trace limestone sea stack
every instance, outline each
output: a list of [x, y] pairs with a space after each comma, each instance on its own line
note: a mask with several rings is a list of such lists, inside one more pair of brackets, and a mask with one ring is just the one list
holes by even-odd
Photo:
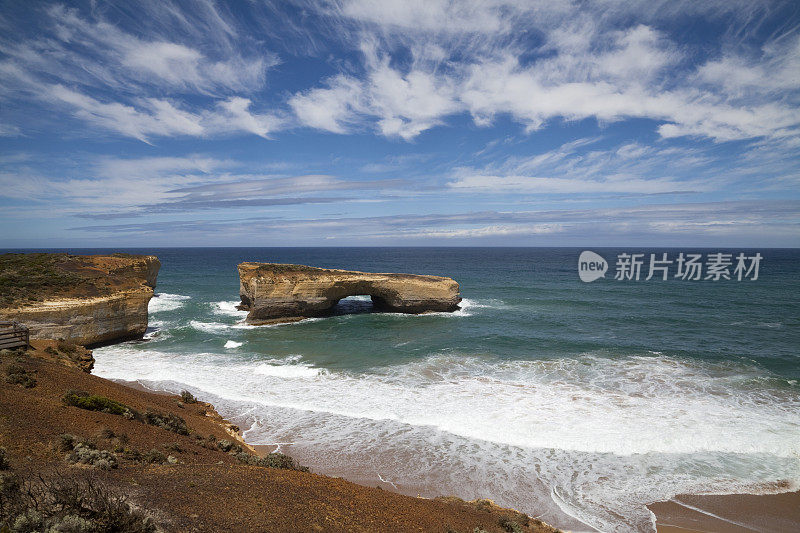
[[160, 263], [155, 256], [120, 254], [87, 256], [36, 253], [32, 254], [0, 254], [0, 320], [14, 320], [29, 327], [32, 339], [61, 339], [87, 347], [140, 338], [144, 335], [148, 322], [148, 304], [153, 295]]
[[247, 322], [253, 324], [289, 321], [328, 315], [340, 300], [349, 296], [369, 295], [375, 307], [381, 311], [404, 313], [446, 312], [457, 310], [460, 301], [459, 284], [451, 278], [437, 276], [393, 273], [373, 273], [319, 268], [302, 265], [246, 262], [239, 264], [241, 309], [249, 311]]

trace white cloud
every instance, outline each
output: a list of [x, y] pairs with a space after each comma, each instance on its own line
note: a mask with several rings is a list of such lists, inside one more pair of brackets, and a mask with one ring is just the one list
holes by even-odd
[[361, 98], [362, 86], [357, 80], [344, 76], [338, 76], [327, 81], [327, 87], [314, 89], [292, 96], [289, 102], [296, 116], [303, 125], [313, 128], [340, 134], [348, 132], [348, 125], [363, 108], [359, 100]]
[[[277, 63], [276, 57], [260, 47], [250, 46], [250, 55], [240, 53], [244, 41], [220, 16], [212, 4], [199, 3], [193, 13], [182, 13], [167, 2], [137, 6], [141, 22], [155, 25], [137, 36], [104, 19], [102, 9], [92, 10], [92, 16], [58, 5], [44, 9], [43, 32], [28, 39], [0, 39], [0, 51], [6, 58], [0, 65], [4, 80], [0, 88], [6, 98], [42, 99], [97, 127], [148, 142], [156, 136], [199, 136], [244, 132], [265, 137], [283, 122], [273, 113], [256, 114], [250, 111], [251, 99], [236, 95], [219, 98], [221, 94], [236, 92], [252, 93], [264, 87], [266, 70]], [[186, 94], [216, 99], [209, 106], [185, 99]]]
[[118, 102], [101, 102], [91, 97], [61, 85], [43, 86], [45, 92], [42, 96], [52, 101], [69, 105], [75, 116], [100, 127], [146, 142], [153, 136], [192, 136], [196, 137], [218, 134], [244, 132], [266, 137], [272, 131], [282, 126], [283, 120], [273, 114], [254, 114], [249, 109], [251, 104], [250, 99], [235, 97], [219, 102], [216, 108], [196, 114], [179, 108], [171, 101], [153, 98], [138, 99], [136, 106], [123, 104]]
[[565, 231], [565, 226], [561, 224], [527, 224], [507, 225], [498, 224], [473, 228], [451, 229], [401, 232], [402, 238], [413, 238], [454, 239], [467, 238], [467, 239], [512, 236], [537, 235], [560, 233]]
[[0, 123], [0, 137], [16, 137], [21, 135], [21, 131], [19, 127], [10, 124]]
[[146, 142], [150, 135], [202, 135], [204, 131], [200, 116], [178, 109], [170, 102], [153, 98], [141, 100], [138, 108], [116, 102], [104, 103], [91, 97], [60, 85], [47, 86], [46, 98], [66, 104], [71, 107], [76, 116], [90, 123]]
[[[59, 6], [47, 9], [40, 33], [26, 39], [1, 38], [3, 93], [30, 98], [45, 94], [91, 124], [139, 139], [178, 135], [203, 136], [241, 132], [268, 137], [275, 131], [299, 125], [344, 135], [368, 128], [385, 137], [410, 140], [460, 114], [469, 114], [476, 125], [489, 126], [500, 116], [508, 116], [531, 132], [557, 120], [576, 121], [593, 118], [603, 124], [638, 117], [658, 122], [652, 128], [664, 138], [698, 136], [720, 141], [761, 138], [796, 142], [800, 128], [799, 98], [800, 38], [796, 28], [764, 38], [755, 29], [776, 12], [771, 5], [744, 1], [560, 2], [537, 0], [413, 0], [387, 3], [374, 0], [330, 0], [323, 3], [297, 0], [298, 5], [314, 15], [302, 20], [316, 23], [299, 34], [324, 34], [337, 42], [328, 49], [330, 64], [341, 65], [340, 72], [277, 98], [266, 93], [266, 72], [279, 61], [259, 39], [285, 24], [296, 38], [300, 21], [270, 20], [265, 14], [281, 11], [248, 4], [245, 15], [233, 13], [211, 2], [199, 2], [192, 11], [172, 2], [146, 2], [134, 12], [99, 6], [85, 11]], [[687, 18], [725, 22], [730, 29], [702, 47], [681, 40], [680, 23]], [[355, 65], [345, 55], [358, 51], [361, 59]]]
[[217, 159], [201, 155], [177, 157], [114, 158], [101, 158], [93, 164], [93, 172], [100, 177], [122, 177], [127, 179], [154, 176], [162, 177], [179, 173], [186, 174], [208, 174], [220, 168], [232, 166], [232, 162]]
[[463, 32], [495, 33], [508, 31], [511, 26], [508, 19], [502, 16], [501, 8], [514, 9], [524, 9], [526, 3], [532, 7], [537, 2], [510, 2], [491, 0], [406, 0], [402, 2], [387, 2], [379, 0], [344, 0], [338, 8], [343, 16], [400, 31], [429, 31], [458, 33]]
[[387, 58], [375, 58], [366, 79], [362, 81], [350, 76], [339, 76], [327, 81], [327, 88], [319, 88], [295, 95], [289, 101], [297, 117], [303, 125], [336, 133], [346, 133], [350, 125], [362, 122], [364, 116], [374, 117], [376, 130], [385, 137], [398, 137], [409, 140], [443, 121], [443, 117], [457, 111], [460, 107], [454, 97], [453, 89], [448, 79], [440, 78], [420, 70], [413, 70], [404, 74], [390, 67]]
[[598, 139], [580, 139], [563, 145], [557, 149], [530, 157], [512, 158], [480, 168], [463, 167], [455, 170], [452, 180], [447, 183], [448, 187], [457, 192], [487, 194], [507, 194], [511, 192], [534, 194], [654, 194], [709, 191], [721, 186], [724, 181], [723, 177], [709, 176], [707, 165], [710, 160], [697, 150], [651, 147], [636, 143], [628, 143], [615, 148], [600, 150], [584, 150]]
[[[180, 31], [175, 26], [165, 31], [152, 32], [149, 39], [134, 35], [101, 18], [90, 20], [84, 17], [76, 9], [54, 6], [47, 10], [56, 39], [43, 39], [5, 47], [4, 51], [12, 57], [34, 59], [33, 63], [27, 63], [33, 71], [66, 77], [65, 81], [91, 85], [96, 84], [123, 87], [145, 84], [158, 86], [168, 90], [208, 93], [233, 90], [256, 90], [264, 85], [266, 69], [278, 63], [274, 55], [262, 52], [246, 57], [234, 52], [230, 31], [212, 8], [197, 22], [210, 32], [201, 40], [190, 34], [200, 28], [186, 28], [191, 22], [183, 18]], [[175, 35], [182, 35], [190, 40], [190, 44], [171, 41]], [[154, 15], [146, 11], [154, 6], [141, 6], [141, 17]], [[71, 76], [68, 70], [77, 68], [84, 72], [81, 76]], [[219, 59], [212, 59], [200, 46], [217, 55]], [[197, 13], [205, 11], [204, 6], [198, 6]]]
[[272, 114], [255, 114], [250, 111], [251, 102], [248, 98], [234, 97], [218, 103], [218, 111], [205, 114], [205, 120], [211, 129], [220, 132], [247, 132], [266, 138], [270, 132], [277, 130], [283, 123], [282, 119]]
[[[800, 34], [769, 42], [750, 57], [727, 53], [718, 59], [708, 61], [697, 70], [695, 80], [717, 87], [732, 98], [742, 98], [754, 94], [779, 93], [783, 91], [795, 91], [800, 89]], [[795, 104], [799, 99], [795, 98]]]
[[[712, 18], [722, 15], [738, 20], [740, 41], [752, 36], [747, 25], [770, 11], [742, 3], [711, 2], [700, 5], [660, 3], [651, 7], [639, 2], [622, 5], [499, 1], [484, 2], [436, 0], [387, 4], [370, 0], [350, 0], [329, 7], [346, 20], [357, 20], [364, 72], [362, 76], [342, 75], [328, 80], [327, 87], [302, 92], [291, 100], [300, 124], [339, 133], [350, 131], [345, 125], [369, 122], [381, 135], [408, 140], [466, 110], [480, 127], [490, 125], [497, 115], [508, 114], [532, 132], [555, 119], [578, 120], [593, 118], [603, 123], [643, 117], [664, 123], [656, 129], [663, 137], [702, 136], [718, 141], [794, 136], [800, 124], [800, 113], [785, 94], [798, 88], [800, 38], [779, 36], [763, 45], [763, 57], [747, 60], [735, 55], [699, 63], [691, 56], [697, 52], [677, 43], [655, 25], [680, 13]], [[749, 98], [741, 98], [749, 86], [767, 78], [760, 91], [748, 91]], [[411, 52], [411, 61], [395, 61], [398, 52]], [[531, 32], [541, 35], [541, 45], [532, 45]], [[526, 35], [527, 42], [517, 40], [516, 35]]]
[[568, 209], [513, 212], [463, 212], [447, 214], [402, 214], [382, 216], [290, 219], [254, 218], [231, 220], [212, 219], [130, 224], [96, 225], [70, 229], [118, 237], [128, 235], [173, 236], [178, 229], [184, 237], [197, 236], [199, 244], [209, 240], [228, 242], [237, 237], [243, 242], [263, 245], [280, 243], [289, 230], [296, 242], [319, 243], [328, 238], [368, 244], [429, 241], [434, 240], [472, 242], [484, 238], [492, 243], [511, 242], [534, 242], [555, 245], [593, 245], [654, 244], [692, 246], [739, 246], [743, 243], [797, 243], [800, 224], [800, 204], [795, 201], [741, 201], [674, 204], [644, 204], [615, 208]]

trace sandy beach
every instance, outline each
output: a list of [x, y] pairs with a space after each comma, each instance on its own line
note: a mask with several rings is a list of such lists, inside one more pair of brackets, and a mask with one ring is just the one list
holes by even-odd
[[658, 533], [705, 532], [785, 532], [796, 531], [800, 522], [800, 491], [776, 494], [758, 495], [744, 494], [722, 495], [679, 495], [668, 501], [655, 503], [648, 506], [656, 516]]

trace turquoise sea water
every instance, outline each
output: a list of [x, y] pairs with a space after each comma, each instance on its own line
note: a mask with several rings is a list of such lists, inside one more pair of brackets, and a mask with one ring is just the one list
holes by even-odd
[[[254, 444], [275, 444], [315, 470], [423, 495], [453, 494], [466, 498], [487, 497], [565, 528], [610, 531], [652, 531], [654, 522], [645, 504], [686, 492], [765, 492], [798, 487], [800, 471], [800, 252], [793, 250], [757, 250], [764, 256], [758, 281], [614, 281], [613, 274], [588, 285], [577, 276], [578, 249], [416, 248], [326, 249], [322, 248], [224, 249], [147, 249], [163, 261], [146, 340], [96, 349], [96, 374], [109, 378], [137, 380], [153, 388], [174, 391], [187, 388], [245, 429], [245, 437]], [[372, 313], [368, 297], [343, 299], [335, 316], [279, 326], [249, 327], [238, 310], [237, 263], [244, 261], [286, 262], [367, 271], [447, 275], [460, 282], [464, 306], [458, 312], [415, 316]], [[612, 264], [620, 251], [676, 254], [695, 250], [598, 250]]]

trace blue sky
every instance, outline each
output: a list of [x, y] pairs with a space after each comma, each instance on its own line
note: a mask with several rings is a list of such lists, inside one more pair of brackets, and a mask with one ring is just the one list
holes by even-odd
[[492, 245], [553, 246], [800, 246], [800, 5], [796, 2], [709, 1], [583, 2], [495, 0], [376, 0], [260, 1], [20, 2], [9, 0], [0, 2], [0, 247]]

